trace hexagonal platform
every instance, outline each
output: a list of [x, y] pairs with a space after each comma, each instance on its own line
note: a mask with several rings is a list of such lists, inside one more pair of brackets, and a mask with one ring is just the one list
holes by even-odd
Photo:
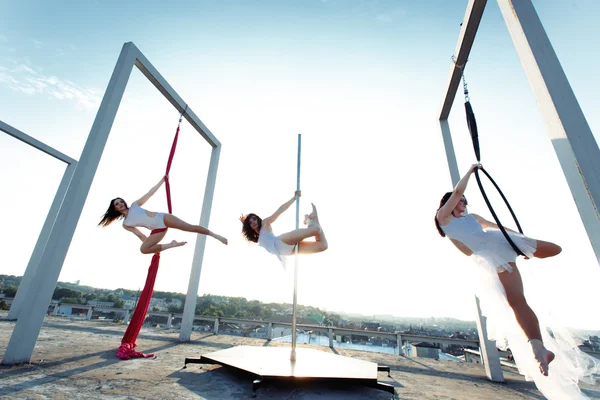
[[328, 353], [322, 351], [304, 348], [296, 348], [296, 362], [290, 361], [291, 348], [285, 347], [268, 347], [238, 346], [204, 355], [199, 358], [185, 358], [185, 366], [189, 363], [202, 364], [217, 364], [245, 371], [260, 377], [253, 382], [253, 397], [256, 396], [256, 391], [263, 382], [271, 380], [285, 381], [290, 380], [314, 381], [359, 384], [369, 386], [395, 394], [393, 385], [377, 382], [378, 371], [389, 371], [389, 367], [380, 367], [375, 363]]

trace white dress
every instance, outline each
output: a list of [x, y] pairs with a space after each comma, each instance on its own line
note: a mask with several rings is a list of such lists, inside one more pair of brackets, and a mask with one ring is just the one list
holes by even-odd
[[283, 268], [287, 270], [287, 256], [291, 255], [294, 251], [295, 246], [284, 243], [279, 237], [274, 235], [270, 226], [263, 225], [259, 234], [258, 245], [266, 249], [270, 253], [276, 256], [282, 264]]
[[[575, 339], [574, 335], [555, 321], [550, 321], [551, 310], [536, 310], [543, 342], [546, 348], [555, 353], [556, 358], [549, 366], [549, 376], [542, 376], [527, 338], [515, 319], [514, 313], [507, 302], [505, 290], [498, 277], [498, 273], [512, 273], [513, 269], [508, 263], [515, 262], [517, 255], [499, 229], [484, 229], [473, 215], [468, 215], [459, 218], [455, 218], [447, 225], [441, 227], [449, 238], [460, 241], [472, 250], [473, 267], [471, 273], [476, 278], [475, 291], [480, 300], [482, 311], [487, 318], [488, 333], [489, 339], [495, 340], [498, 348], [505, 350], [510, 349], [519, 371], [528, 380], [533, 380], [545, 397], [552, 400], [589, 399], [579, 389], [577, 382], [583, 381], [593, 385], [600, 371], [600, 360], [592, 357], [581, 351], [578, 346], [581, 342]], [[508, 232], [512, 240], [525, 255], [532, 258], [537, 244], [535, 240], [520, 234]]]
[[[498, 272], [505, 271], [512, 272], [512, 267], [508, 264], [516, 262], [517, 254], [499, 229], [484, 229], [471, 213], [459, 218], [453, 218], [449, 224], [441, 227], [445, 234], [451, 239], [457, 240], [464, 244], [473, 252], [472, 256], [477, 263], [491, 265], [495, 267]], [[530, 238], [518, 233], [507, 232], [514, 244], [527, 256], [532, 259], [537, 246], [536, 240]]]

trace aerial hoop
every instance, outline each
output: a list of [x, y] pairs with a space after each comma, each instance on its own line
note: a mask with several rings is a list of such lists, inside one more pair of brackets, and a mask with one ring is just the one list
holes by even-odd
[[[465, 99], [465, 109], [468, 128], [470, 133], [476, 158], [479, 163], [481, 160], [480, 149], [477, 125], [473, 109], [471, 105], [467, 85], [464, 74], [464, 65], [461, 69]], [[478, 169], [475, 169], [475, 176], [480, 190], [486, 204], [496, 223], [507, 241], [518, 255], [525, 256], [525, 255], [512, 240], [496, 214], [488, 197], [487, 196], [482, 184]], [[512, 217], [516, 225], [519, 232], [523, 235], [523, 231], [513, 210], [510, 204], [498, 185], [487, 171], [482, 167], [480, 167], [481, 170], [487, 177], [494, 186], [502, 198]]]
[[[481, 182], [478, 169], [475, 169], [475, 176], [479, 187], [483, 197], [496, 223], [507, 241], [518, 255], [525, 256], [525, 255], [516, 245], [510, 237], [501, 223], [492, 206], [488, 198]], [[507, 199], [499, 187], [487, 171], [481, 166], [481, 171], [487, 176], [490, 181], [494, 186], [502, 198], [512, 216], [515, 223], [520, 233], [523, 234], [522, 229], [515, 214], [512, 209]]]

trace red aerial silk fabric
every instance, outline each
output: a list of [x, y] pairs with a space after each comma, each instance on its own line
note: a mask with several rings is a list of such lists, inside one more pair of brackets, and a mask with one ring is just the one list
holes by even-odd
[[[125, 333], [116, 354], [119, 359], [126, 360], [133, 358], [145, 358], [154, 357], [154, 354], [145, 354], [134, 350], [136, 346], [136, 341], [146, 316], [152, 296], [154, 286], [158, 270], [160, 258], [160, 252], [153, 255], [148, 271], [146, 282], [139, 299], [136, 308]], [[180, 129], [178, 125], [168, 160], [166, 170], [166, 175], [168, 176], [174, 156]], [[172, 206], [169, 180], [167, 177], [165, 181], [168, 209], [169, 213], [172, 213]], [[167, 228], [152, 230], [151, 234], [159, 233], [167, 230]]]

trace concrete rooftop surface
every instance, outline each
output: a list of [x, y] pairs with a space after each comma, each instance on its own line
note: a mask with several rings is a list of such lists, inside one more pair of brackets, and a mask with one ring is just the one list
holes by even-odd
[[[30, 363], [16, 366], [0, 366], [0, 399], [203, 399], [210, 400], [251, 398], [253, 375], [217, 365], [188, 364], [187, 368], [183, 369], [185, 357], [194, 357], [239, 345], [262, 346], [291, 346], [285, 343], [271, 342], [266, 340], [199, 332], [192, 332], [192, 342], [178, 343], [178, 331], [143, 327], [137, 341], [139, 351], [156, 354], [156, 358], [122, 361], [116, 358], [115, 353], [125, 330], [125, 325], [103, 321], [70, 320], [58, 317], [47, 317], [42, 328]], [[391, 368], [391, 378], [384, 372], [379, 372], [378, 381], [393, 385], [398, 399], [486, 399], [544, 399], [533, 383], [526, 381], [512, 369], [504, 368], [505, 383], [494, 383], [487, 380], [482, 364], [465, 363], [399, 356], [299, 344], [298, 346], [373, 362]], [[359, 385], [332, 386], [324, 383], [305, 385], [293, 383], [267, 383], [257, 391], [257, 399], [332, 399], [369, 400], [390, 399], [391, 393]], [[6, 320], [5, 313], [0, 315], [0, 358], [4, 353], [16, 322]], [[582, 384], [583, 392], [592, 399], [600, 399], [600, 387]]]

